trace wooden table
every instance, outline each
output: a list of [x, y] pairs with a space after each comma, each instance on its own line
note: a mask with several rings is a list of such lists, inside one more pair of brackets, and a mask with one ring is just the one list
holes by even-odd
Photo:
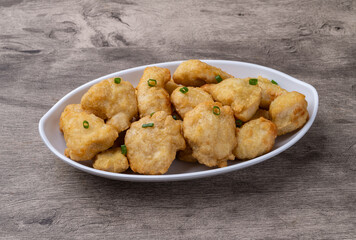
[[[262, 1], [255, 0], [231, 1], [134, 1], [116, 0], [50, 1], [0, 0], [0, 72], [1, 142], [0, 239], [102, 239], [110, 239], [355, 239], [356, 205], [356, 122], [356, 29], [355, 0], [318, 1]], [[38, 133], [38, 122], [42, 115], [69, 91], [99, 76], [140, 65], [191, 58], [236, 60], [256, 63], [277, 69], [313, 85], [319, 93], [320, 101], [318, 116], [310, 131], [294, 146], [273, 159], [252, 167], [221, 176], [185, 182], [151, 183], [137, 183], [113, 181], [86, 174], [66, 165], [47, 149]]]

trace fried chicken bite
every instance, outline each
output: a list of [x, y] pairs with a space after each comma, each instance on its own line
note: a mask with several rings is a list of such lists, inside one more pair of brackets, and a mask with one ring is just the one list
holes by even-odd
[[[256, 79], [258, 79], [257, 86], [259, 86], [261, 89], [261, 101], [259, 106], [262, 108], [267, 109], [268, 109], [272, 101], [279, 96], [285, 93], [287, 93], [287, 91], [276, 84], [274, 84], [269, 80], [260, 76]], [[248, 82], [251, 78], [246, 78], [245, 80]]]
[[147, 67], [144, 72], [137, 87], [137, 97], [139, 113], [141, 118], [145, 116], [149, 115], [153, 112], [163, 111], [168, 114], [172, 113], [171, 105], [168, 92], [164, 88], [166, 84], [171, 78], [169, 69], [157, 67]]
[[127, 132], [125, 138], [125, 142], [127, 149], [127, 155], [131, 169], [135, 172], [142, 174], [148, 174], [152, 175], [157, 174], [163, 174], [167, 172], [176, 155], [177, 150], [184, 150], [186, 146], [185, 141], [182, 135], [182, 121], [173, 119], [172, 116], [163, 111], [155, 112], [152, 116], [142, 117], [139, 121], [133, 123]]
[[210, 94], [206, 92], [200, 88], [192, 87], [179, 87], [181, 88], [176, 88], [173, 92], [171, 96], [171, 101], [179, 115], [184, 119], [185, 114], [193, 109], [200, 103], [208, 101], [210, 102], [214, 102], [213, 99]]
[[279, 96], [271, 103], [269, 110], [272, 122], [277, 125], [278, 132], [278, 136], [288, 133], [300, 128], [305, 124], [309, 117], [309, 114], [307, 110], [307, 102], [304, 95], [298, 92], [292, 91], [294, 92], [289, 92]]
[[125, 155], [122, 154], [122, 152], [121, 147], [115, 147], [117, 148], [112, 148], [97, 154], [94, 160], [93, 167], [96, 169], [110, 172], [119, 173], [126, 171], [129, 167], [129, 164], [127, 159]]
[[83, 96], [81, 100], [81, 104], [84, 110], [88, 111], [105, 120], [108, 119], [107, 124], [115, 127], [118, 132], [128, 129], [131, 123], [132, 118], [137, 115], [138, 110], [136, 97], [135, 90], [131, 83], [124, 81], [120, 78], [110, 78], [102, 81], [92, 86]]
[[171, 95], [175, 89], [181, 86], [181, 85], [176, 84], [172, 79], [170, 80], [166, 83], [164, 89], [165, 87], [165, 90], [169, 93], [167, 94]]
[[261, 99], [261, 89], [255, 85], [251, 85], [243, 79], [229, 78], [217, 84], [207, 84], [201, 87], [204, 90], [211, 94], [215, 101], [221, 102], [224, 105], [232, 106], [231, 107], [234, 112], [235, 117], [245, 122], [251, 119], [257, 110], [259, 106]]
[[252, 120], [244, 124], [239, 130], [237, 134], [237, 145], [233, 152], [235, 156], [239, 159], [251, 159], [262, 155], [268, 152], [272, 149], [276, 139], [277, 135], [277, 129], [274, 123], [262, 117]]
[[222, 104], [217, 102], [203, 102], [198, 105], [192, 110], [186, 113], [183, 123], [183, 128], [184, 136], [193, 151], [192, 156], [197, 159], [199, 163], [204, 164], [209, 167], [223, 167], [227, 166], [227, 160], [234, 160], [234, 156], [231, 151], [236, 147], [235, 121], [233, 112], [229, 106], [222, 106]]
[[173, 79], [175, 83], [181, 84], [185, 86], [193, 86], [198, 87], [203, 85], [206, 83], [217, 83], [218, 81], [215, 77], [220, 76], [222, 80], [229, 78], [233, 78], [233, 76], [227, 73], [216, 67], [210, 65], [199, 60], [187, 60], [189, 61], [182, 62], [177, 68], [173, 75]]
[[117, 130], [113, 127], [104, 123], [104, 120], [90, 113], [86, 112], [82, 109], [80, 104], [71, 104], [66, 107], [62, 113], [60, 119], [60, 130], [64, 133], [64, 137], [67, 147], [65, 150], [65, 155], [75, 161], [83, 161], [92, 159], [96, 154], [109, 148], [113, 145], [115, 140], [118, 136]]

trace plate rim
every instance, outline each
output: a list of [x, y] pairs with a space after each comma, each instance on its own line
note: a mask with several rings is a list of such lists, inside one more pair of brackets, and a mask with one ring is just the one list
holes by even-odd
[[65, 101], [83, 89], [96, 83], [104, 79], [125, 73], [137, 71], [145, 68], [149, 66], [170, 65], [178, 64], [187, 60], [164, 62], [140, 66], [114, 72], [87, 82], [74, 89], [65, 95], [42, 116], [39, 122], [39, 133], [44, 143], [58, 158], [75, 168], [94, 175], [110, 179], [137, 182], [153, 182], [176, 181], [188, 180], [213, 176], [238, 170], [254, 165], [267, 160], [285, 151], [301, 139], [308, 131], [314, 122], [318, 111], [319, 99], [317, 90], [310, 84], [297, 79], [289, 75], [277, 70], [257, 64], [245, 62], [229, 60], [207, 60], [201, 59], [201, 61], [212, 64], [219, 62], [222, 63], [237, 63], [241, 65], [252, 66], [260, 68], [283, 76], [311, 90], [314, 102], [314, 110], [308, 121], [297, 133], [292, 139], [277, 149], [256, 158], [238, 163], [233, 165], [221, 168], [216, 168], [195, 172], [170, 174], [166, 175], [142, 175], [108, 172], [92, 168], [79, 163], [68, 158], [61, 153], [57, 151], [49, 141], [44, 130], [44, 124], [51, 114]]

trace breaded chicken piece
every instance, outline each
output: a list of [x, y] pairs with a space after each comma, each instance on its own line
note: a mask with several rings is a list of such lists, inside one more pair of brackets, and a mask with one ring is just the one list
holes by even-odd
[[201, 88], [211, 94], [215, 101], [221, 102], [224, 105], [232, 106], [231, 107], [234, 112], [235, 117], [245, 122], [251, 119], [257, 110], [259, 106], [261, 99], [261, 89], [255, 85], [251, 85], [243, 79], [231, 78], [223, 81], [217, 84], [206, 84]]
[[[257, 86], [259, 86], [261, 89], [261, 101], [259, 106], [262, 108], [267, 109], [268, 109], [272, 101], [279, 96], [285, 93], [287, 93], [287, 91], [276, 84], [274, 84], [269, 80], [260, 76], [256, 79], [258, 79]], [[243, 80], [246, 80], [247, 82], [252, 78], [247, 78]]]
[[179, 151], [178, 150], [177, 157], [178, 159], [182, 161], [187, 162], [193, 163], [197, 162], [197, 159], [193, 157], [193, 151], [191, 147], [186, 142], [186, 149]]
[[80, 104], [71, 104], [66, 107], [60, 117], [60, 130], [64, 133], [64, 137], [67, 147], [65, 150], [65, 155], [75, 161], [83, 161], [92, 159], [96, 154], [109, 148], [113, 145], [115, 140], [118, 136], [117, 130], [113, 127], [104, 123], [104, 120], [90, 113], [83, 111]]
[[200, 88], [190, 87], [179, 87], [174, 90], [171, 96], [171, 101], [179, 115], [184, 119], [185, 114], [193, 109], [200, 103], [208, 101], [213, 102], [214, 102], [213, 99], [210, 94], [206, 92]]
[[270, 118], [269, 111], [262, 109], [258, 109], [251, 119], [250, 120], [258, 119], [258, 118], [262, 117], [268, 120], [270, 120]]
[[200, 104], [186, 114], [183, 123], [184, 136], [193, 151], [192, 156], [197, 159], [199, 163], [204, 164], [209, 167], [215, 167], [213, 166], [223, 167], [227, 166], [227, 160], [234, 160], [234, 156], [231, 151], [236, 147], [235, 121], [232, 109], [228, 106], [222, 106], [222, 104], [217, 102], [205, 102]]
[[137, 87], [137, 96], [139, 113], [141, 118], [145, 116], [149, 115], [153, 112], [163, 111], [168, 114], [172, 113], [171, 105], [168, 92], [164, 88], [166, 84], [171, 78], [169, 69], [157, 67], [147, 67], [144, 72]]
[[306, 122], [308, 120], [309, 116], [307, 109], [307, 102], [304, 95], [300, 93], [293, 91], [294, 92], [289, 92], [279, 96], [271, 103], [269, 111], [271, 118], [272, 122], [276, 124], [278, 131], [278, 136], [291, 132], [297, 129], [302, 127]]
[[277, 134], [277, 129], [274, 123], [262, 117], [252, 120], [244, 124], [239, 130], [237, 136], [237, 146], [234, 150], [234, 155], [239, 159], [251, 159], [257, 157], [266, 153], [270, 151], [274, 145]]
[[216, 78], [219, 74], [222, 80], [229, 78], [233, 78], [233, 76], [227, 73], [216, 67], [210, 65], [199, 60], [187, 60], [189, 61], [182, 62], [177, 68], [173, 75], [173, 79], [175, 83], [184, 85], [185, 86], [193, 86], [198, 87], [203, 85], [206, 83], [216, 83], [218, 82]]
[[133, 123], [127, 132], [125, 138], [125, 142], [127, 149], [127, 155], [131, 169], [135, 172], [143, 174], [163, 174], [167, 172], [176, 155], [177, 150], [184, 150], [186, 146], [182, 133], [182, 121], [173, 119], [172, 116], [163, 111], [155, 112], [152, 116], [142, 117], [139, 121]]
[[95, 169], [112, 172], [116, 173], [120, 173], [125, 171], [129, 168], [129, 164], [127, 159], [125, 155], [122, 154], [122, 152], [121, 147], [115, 147], [117, 148], [112, 148], [98, 154], [96, 156], [94, 160], [93, 166]]
[[176, 84], [172, 79], [170, 80], [166, 83], [164, 89], [165, 87], [165, 89], [168, 93], [170, 96], [174, 90], [179, 87], [181, 87], [181, 85]]
[[102, 81], [92, 86], [83, 96], [81, 100], [81, 104], [84, 110], [88, 111], [105, 120], [108, 119], [107, 124], [112, 126], [116, 128], [118, 132], [128, 129], [131, 123], [132, 118], [137, 115], [138, 110], [136, 97], [135, 90], [131, 83], [124, 81], [120, 78], [110, 78]]

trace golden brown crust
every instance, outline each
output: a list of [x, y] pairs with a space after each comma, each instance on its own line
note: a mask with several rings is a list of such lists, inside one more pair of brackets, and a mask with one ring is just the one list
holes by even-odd
[[[109, 148], [113, 145], [115, 140], [118, 136], [118, 132], [111, 126], [105, 124], [103, 120], [93, 114], [83, 111], [80, 104], [72, 104], [67, 106], [61, 115], [60, 120], [60, 130], [64, 133], [64, 137], [67, 147], [65, 150], [65, 155], [75, 161], [83, 161], [92, 159], [96, 154]], [[83, 127], [84, 120], [88, 122], [89, 126], [87, 129]]]
[[[153, 112], [163, 111], [168, 114], [172, 113], [171, 105], [169, 95], [167, 91], [164, 88], [166, 84], [171, 78], [169, 69], [157, 67], [147, 67], [144, 72], [137, 87], [137, 97], [139, 113], [141, 118], [145, 116], [149, 115]], [[148, 84], [147, 80], [152, 79], [156, 80], [156, 85], [151, 87]]]
[[108, 119], [107, 124], [108, 124], [114, 127], [120, 132], [129, 128], [132, 118], [137, 115], [137, 102], [136, 97], [135, 90], [131, 83], [122, 80], [119, 84], [115, 83], [115, 78], [110, 78], [102, 81], [92, 86], [83, 96], [81, 100], [81, 104], [83, 108], [87, 111], [92, 113], [101, 118], [105, 120]]
[[234, 150], [234, 155], [239, 159], [251, 159], [262, 155], [268, 152], [272, 149], [275, 142], [275, 138], [277, 137], [277, 129], [275, 125], [270, 121], [262, 117], [252, 120], [244, 124], [238, 132], [237, 137], [237, 146]]
[[185, 86], [193, 86], [197, 87], [201, 86], [206, 83], [217, 83], [217, 80], [215, 78], [218, 74], [223, 79], [234, 77], [233, 76], [225, 72], [220, 69], [198, 60], [192, 59], [194, 60], [189, 60], [181, 63], [177, 68], [173, 75], [173, 79], [175, 83], [184, 85]]
[[[151, 116], [142, 117], [139, 121], [133, 123], [127, 132], [125, 138], [125, 142], [127, 149], [127, 155], [131, 169], [135, 172], [143, 174], [163, 174], [167, 172], [176, 155], [176, 151], [186, 149], [185, 141], [182, 135], [182, 121], [173, 119], [173, 117], [162, 111], [158, 111]], [[142, 124], [153, 123], [153, 127], [142, 128]]]
[[185, 115], [185, 114], [190, 111], [194, 109], [199, 103], [205, 102], [207, 101], [214, 102], [213, 99], [210, 94], [199, 88], [191, 87], [185, 87], [189, 90], [187, 91], [189, 92], [183, 93], [179, 90], [182, 88], [178, 88], [174, 90], [171, 96], [171, 101], [174, 106], [176, 110], [183, 119]]
[[258, 119], [258, 118], [262, 117], [268, 120], [270, 120], [270, 118], [269, 111], [262, 109], [258, 109], [251, 119], [250, 120]]
[[98, 154], [96, 156], [94, 160], [93, 166], [95, 169], [112, 172], [116, 173], [120, 173], [125, 171], [129, 168], [129, 164], [127, 159], [126, 156], [121, 153], [121, 147], [115, 147], [117, 148], [112, 148]]
[[[233, 112], [229, 106], [222, 106], [222, 104], [217, 102], [205, 102], [196, 106], [193, 110], [188, 112], [185, 116], [183, 123], [184, 136], [193, 150], [192, 156], [197, 159], [200, 163], [210, 167], [216, 166], [221, 167], [227, 166], [227, 160], [233, 160], [234, 158], [232, 151], [236, 144], [235, 123]], [[220, 108], [220, 115], [215, 115], [213, 112], [215, 106]]]
[[220, 102], [224, 105], [230, 106], [234, 112], [235, 117], [245, 122], [251, 119], [257, 110], [260, 103], [261, 97], [261, 89], [255, 85], [251, 85], [243, 79], [229, 78], [217, 84], [209, 84], [202, 86], [202, 89], [210, 93], [214, 99], [216, 101]]
[[179, 85], [174, 82], [172, 78], [171, 80], [170, 80], [166, 83], [164, 89], [165, 87], [165, 90], [169, 93], [167, 94], [171, 95], [175, 89], [182, 86], [183, 85]]
[[294, 92], [289, 92], [282, 95], [278, 97], [271, 103], [269, 111], [272, 121], [276, 124], [278, 131], [279, 136], [293, 131], [300, 128], [305, 124], [309, 117], [309, 114], [307, 110], [307, 102], [304, 95], [300, 93], [293, 91]]
[[186, 149], [179, 151], [178, 151], [177, 155], [177, 159], [181, 160], [181, 161], [193, 163], [197, 162], [197, 159], [193, 157], [193, 154], [192, 156], [193, 151], [191, 147], [186, 142]]

